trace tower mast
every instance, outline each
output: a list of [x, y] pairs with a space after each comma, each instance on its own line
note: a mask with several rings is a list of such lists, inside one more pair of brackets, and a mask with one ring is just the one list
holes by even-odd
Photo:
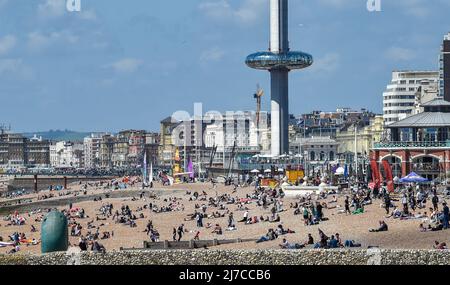
[[313, 63], [313, 59], [311, 55], [301, 52], [291, 52], [289, 47], [288, 32], [288, 0], [270, 0], [270, 52], [258, 52], [247, 57], [246, 64], [251, 68], [270, 71], [271, 77], [271, 150], [272, 156], [278, 156], [289, 153], [289, 107], [288, 98], [289, 92], [288, 88], [289, 82], [288, 75], [291, 70], [307, 68]]

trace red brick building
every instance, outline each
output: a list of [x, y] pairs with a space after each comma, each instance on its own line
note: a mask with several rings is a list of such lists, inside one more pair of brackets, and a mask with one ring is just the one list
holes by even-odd
[[383, 160], [387, 160], [391, 165], [394, 175], [400, 178], [406, 176], [413, 171], [422, 176], [433, 180], [437, 179], [444, 181], [450, 178], [450, 103], [441, 99], [436, 99], [424, 104], [424, 112], [404, 119], [388, 126], [389, 130], [389, 137], [388, 141], [377, 143], [371, 152], [371, 159], [376, 161], [381, 165]]

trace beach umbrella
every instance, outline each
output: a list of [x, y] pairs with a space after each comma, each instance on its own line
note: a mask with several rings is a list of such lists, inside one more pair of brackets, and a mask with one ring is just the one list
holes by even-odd
[[405, 177], [399, 180], [402, 183], [421, 183], [428, 182], [429, 180], [420, 176], [414, 172], [411, 173]]
[[267, 169], [263, 172], [267, 173], [271, 173], [273, 171], [271, 169]]
[[282, 168], [278, 168], [278, 172], [283, 172], [285, 170]]
[[335, 172], [335, 175], [344, 175], [345, 171], [346, 170], [342, 167], [338, 167]]
[[251, 171], [251, 173], [255, 173], [256, 174], [260, 173], [260, 171], [256, 169], [255, 169]]

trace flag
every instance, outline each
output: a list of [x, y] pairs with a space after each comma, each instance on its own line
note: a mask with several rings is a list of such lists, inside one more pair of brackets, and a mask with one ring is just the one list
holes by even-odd
[[371, 160], [372, 179], [372, 180], [375, 184], [376, 182], [376, 186], [379, 187], [381, 182], [380, 172], [379, 171], [378, 164], [375, 160]]
[[190, 178], [194, 178], [195, 177], [194, 173], [193, 162], [192, 164], [192, 160], [190, 157], [189, 161], [187, 169], [188, 169], [189, 175]]
[[389, 192], [394, 192], [393, 176], [391, 167], [388, 161], [387, 160], [383, 160], [383, 166], [385, 173], [385, 177], [387, 184], [387, 185]]
[[143, 170], [142, 168], [143, 174], [143, 183], [146, 184], [147, 182], [147, 154], [145, 151], [143, 161]]
[[349, 175], [348, 166], [346, 163], [344, 173], [344, 177], [347, 179]]
[[152, 162], [150, 166], [149, 181], [150, 183], [153, 182], [153, 167]]

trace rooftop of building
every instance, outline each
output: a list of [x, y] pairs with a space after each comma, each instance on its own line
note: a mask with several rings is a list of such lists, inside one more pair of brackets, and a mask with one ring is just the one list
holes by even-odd
[[335, 140], [328, 136], [327, 137], [323, 136], [319, 136], [317, 137], [302, 138], [298, 138], [297, 137], [296, 142], [304, 144], [325, 144], [323, 145], [330, 144], [337, 144], [336, 140]]
[[421, 105], [425, 107], [432, 106], [450, 106], [450, 102], [447, 101], [442, 98], [436, 98], [423, 104]]
[[402, 120], [389, 125], [388, 128], [411, 128], [432, 127], [450, 127], [450, 113], [436, 112], [424, 112], [406, 118]]

